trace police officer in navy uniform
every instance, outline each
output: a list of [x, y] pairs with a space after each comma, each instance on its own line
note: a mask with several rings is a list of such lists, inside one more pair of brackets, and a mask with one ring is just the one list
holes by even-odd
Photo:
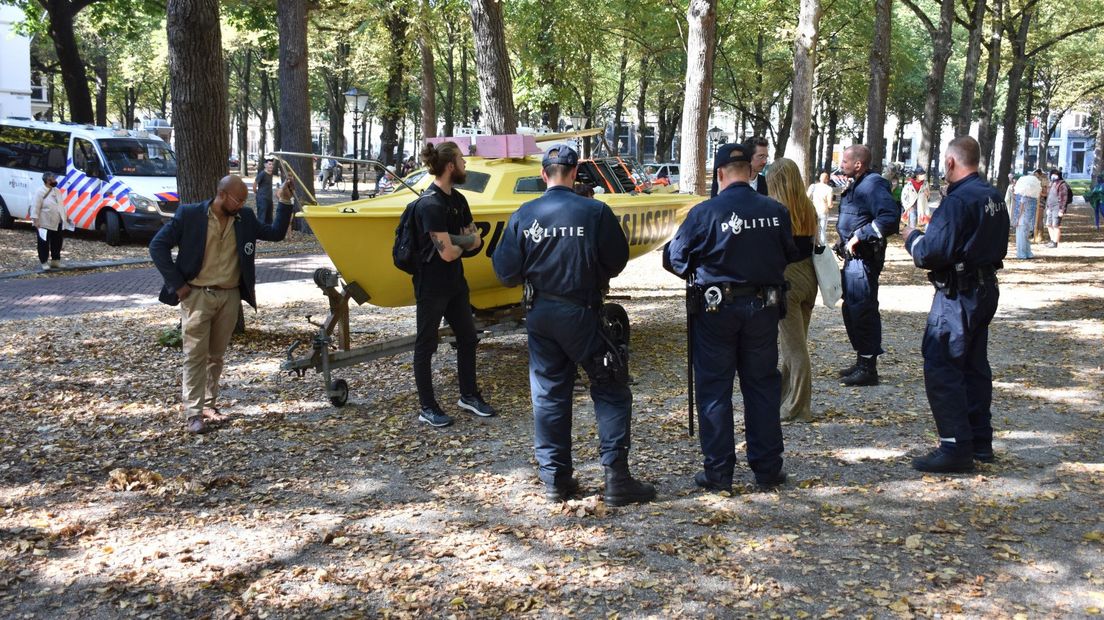
[[780, 419], [781, 377], [778, 367], [778, 323], [785, 311], [785, 266], [800, 259], [800, 253], [793, 241], [790, 216], [784, 206], [750, 188], [754, 150], [742, 144], [723, 144], [714, 158], [720, 194], [694, 207], [664, 250], [664, 267], [694, 285], [687, 294], [697, 301], [689, 317], [704, 470], [696, 475], [695, 484], [708, 490], [731, 490], [736, 459], [732, 397], [734, 378], [738, 373], [743, 400], [747, 458], [757, 484], [764, 489], [778, 486], [787, 480], [782, 468], [783, 442]]
[[648, 502], [656, 496], [654, 486], [634, 480], [628, 466], [632, 401], [626, 366], [615, 368], [618, 361], [601, 326], [602, 293], [611, 278], [620, 273], [628, 261], [628, 242], [617, 219], [606, 204], [573, 192], [579, 156], [572, 146], [558, 142], [547, 151], [542, 161], [542, 176], [548, 187], [544, 195], [521, 206], [510, 218], [492, 259], [496, 275], [505, 286], [526, 284], [528, 341], [536, 457], [548, 500], [560, 502], [579, 493], [579, 484], [573, 475], [571, 440], [573, 390], [577, 364], [582, 366], [589, 376], [598, 425], [600, 458], [605, 472], [604, 502], [612, 506]]
[[870, 386], [878, 384], [877, 357], [885, 351], [881, 348], [882, 330], [878, 298], [879, 279], [884, 263], [887, 237], [898, 232], [900, 212], [886, 179], [871, 170], [871, 152], [865, 145], [852, 145], [844, 151], [840, 168], [854, 182], [842, 193], [837, 228], [840, 240], [836, 249], [844, 260], [841, 281], [843, 293], [842, 315], [850, 342], [857, 355], [855, 364], [837, 373], [842, 384], [850, 386]]
[[913, 468], [925, 472], [948, 473], [973, 471], [974, 461], [993, 462], [991, 413], [992, 375], [987, 356], [988, 327], [996, 311], [999, 294], [996, 271], [1002, 267], [1007, 248], [1009, 217], [1001, 194], [977, 174], [981, 150], [975, 138], [962, 135], [951, 142], [945, 156], [946, 179], [950, 182], [947, 194], [933, 214], [926, 232], [909, 228], [903, 234], [905, 245], [917, 267], [929, 270], [929, 278], [936, 288], [923, 339], [925, 389], [939, 434], [940, 445], [930, 453], [913, 461]]

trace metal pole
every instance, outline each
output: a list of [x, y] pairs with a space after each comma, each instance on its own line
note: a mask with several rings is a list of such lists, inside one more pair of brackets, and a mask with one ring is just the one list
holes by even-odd
[[[359, 200], [357, 164], [354, 160], [352, 167], [353, 185], [351, 195], [351, 200]], [[357, 131], [358, 127], [359, 111], [358, 107], [354, 107], [353, 114], [353, 150], [354, 154], [357, 153]]]

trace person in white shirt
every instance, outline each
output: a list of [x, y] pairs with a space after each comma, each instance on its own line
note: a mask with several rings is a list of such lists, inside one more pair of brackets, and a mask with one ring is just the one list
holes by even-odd
[[1025, 260], [1034, 258], [1030, 245], [1031, 241], [1030, 237], [1034, 230], [1036, 209], [1042, 187], [1040, 182], [1035, 174], [1024, 174], [1016, 181], [1013, 191], [1014, 203], [1012, 223], [1015, 227], [1016, 233], [1016, 258]]
[[807, 195], [813, 203], [818, 219], [818, 228], [817, 245], [827, 246], [827, 226], [828, 214], [832, 205], [834, 192], [832, 187], [829, 183], [830, 175], [826, 172], [822, 172], [817, 183], [810, 185], [807, 191]]
[[69, 222], [67, 213], [62, 201], [61, 193], [57, 188], [57, 181], [55, 173], [47, 171], [42, 174], [43, 186], [36, 191], [32, 201], [29, 215], [36, 232], [38, 257], [43, 271], [60, 267], [60, 256], [63, 240], [63, 230]]

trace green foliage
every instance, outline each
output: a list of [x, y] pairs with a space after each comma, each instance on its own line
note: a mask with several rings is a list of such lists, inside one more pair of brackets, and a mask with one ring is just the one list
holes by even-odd
[[176, 348], [182, 348], [182, 334], [180, 328], [167, 328], [159, 332], [157, 340], [158, 344], [163, 347]]

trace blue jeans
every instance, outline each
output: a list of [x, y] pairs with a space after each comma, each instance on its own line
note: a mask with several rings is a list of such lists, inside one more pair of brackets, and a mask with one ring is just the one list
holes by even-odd
[[1016, 228], [1016, 259], [1029, 259], [1034, 257], [1030, 245], [1035, 225], [1037, 202], [1037, 198], [1027, 197], [1016, 195], [1013, 216]]

